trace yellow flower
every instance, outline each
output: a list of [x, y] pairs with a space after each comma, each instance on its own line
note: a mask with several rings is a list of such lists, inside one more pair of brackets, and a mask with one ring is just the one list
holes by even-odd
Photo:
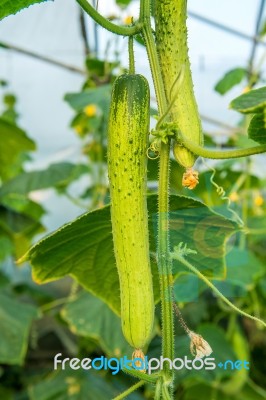
[[132, 21], [133, 17], [132, 16], [128, 16], [124, 18], [124, 24], [129, 25], [133, 22]]
[[239, 199], [239, 197], [237, 193], [236, 192], [233, 192], [229, 195], [229, 199], [233, 202], [237, 202]]
[[190, 331], [189, 334], [190, 340], [191, 338], [190, 348], [191, 354], [197, 358], [203, 358], [204, 356], [208, 356], [212, 353], [212, 349], [208, 343], [208, 342], [204, 340], [202, 336], [192, 331]]
[[242, 94], [244, 94], [250, 91], [252, 89], [248, 86], [247, 86], [242, 90]]
[[259, 206], [258, 207], [263, 205], [264, 201], [264, 199], [261, 195], [257, 195], [254, 199], [254, 202], [255, 206]]
[[97, 112], [97, 108], [95, 104], [91, 104], [87, 105], [84, 109], [85, 114], [89, 117], [91, 117], [95, 116]]
[[83, 127], [81, 125], [78, 125], [74, 126], [75, 131], [79, 134], [82, 134], [83, 132]]

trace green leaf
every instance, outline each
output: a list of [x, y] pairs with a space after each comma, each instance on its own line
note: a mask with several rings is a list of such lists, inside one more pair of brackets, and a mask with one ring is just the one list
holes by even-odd
[[14, 398], [12, 390], [8, 389], [3, 386], [0, 386], [0, 398], [6, 400], [13, 400]]
[[125, 355], [130, 356], [132, 352], [132, 348], [127, 343], [122, 333], [121, 325], [121, 321], [119, 317], [113, 313], [107, 305], [99, 299], [92, 295], [82, 290], [74, 300], [68, 303], [61, 311], [62, 316], [67, 322], [72, 332], [79, 335], [97, 340], [97, 341], [104, 352], [110, 357], [115, 357], [119, 358]]
[[39, 222], [27, 216], [0, 205], [0, 226], [7, 234], [14, 235], [22, 234], [22, 233], [26, 234], [31, 232], [36, 229], [39, 230], [43, 226]]
[[41, 3], [49, 0], [15, 0], [17, 1], [11, 0], [1, 0], [0, 9], [0, 20], [9, 15], [14, 14], [15, 14], [21, 10], [30, 6], [37, 3]]
[[[207, 206], [200, 202], [183, 196], [172, 196], [170, 200], [169, 225], [170, 233], [170, 244], [172, 249], [182, 242], [186, 244], [189, 249], [193, 250], [197, 253], [186, 255], [186, 259], [205, 275], [212, 279], [224, 277], [226, 267], [224, 258], [225, 252], [225, 243], [228, 237], [234, 233], [238, 229], [238, 225], [234, 222], [210, 210]], [[175, 260], [173, 262], [173, 270], [175, 274], [189, 271]], [[179, 205], [177, 200], [179, 197]]]
[[217, 83], [214, 89], [219, 93], [223, 95], [236, 85], [240, 83], [245, 77], [247, 73], [246, 69], [242, 68], [236, 68], [232, 70], [231, 70], [225, 74], [221, 80]]
[[199, 400], [199, 392], [202, 399], [210, 399], [214, 398], [218, 400], [265, 400], [266, 393], [264, 389], [258, 386], [251, 381], [245, 385], [243, 389], [237, 393], [230, 395], [223, 393], [222, 384], [220, 386], [220, 390], [215, 388], [209, 383], [204, 384], [202, 383], [195, 383], [190, 387], [186, 389], [185, 393], [184, 400]]
[[9, 193], [11, 194], [5, 196], [2, 198], [0, 198], [1, 202], [1, 204], [7, 208], [34, 219], [37, 221], [39, 221], [41, 217], [45, 214], [45, 211], [43, 207], [39, 204], [27, 198], [22, 195], [18, 195], [13, 193]]
[[119, 66], [119, 62], [108, 62], [105, 60], [100, 60], [96, 58], [89, 56], [86, 60], [86, 65], [89, 75], [92, 76], [103, 77], [106, 75], [106, 71], [108, 70], [108, 71], [112, 70], [116, 67]]
[[[45, 230], [39, 221], [33, 218], [23, 214], [17, 212], [9, 208], [0, 205], [0, 232], [3, 232], [3, 236], [7, 236], [10, 240], [9, 249], [8, 247], [9, 252], [13, 250], [17, 258], [22, 256], [31, 244], [31, 240], [34, 235], [41, 233]], [[11, 246], [11, 242], [12, 244], [12, 249]]]
[[143, 46], [145, 46], [145, 43], [141, 35], [139, 34], [137, 35], [135, 35], [134, 38], [136, 42]]
[[29, 333], [32, 320], [37, 317], [37, 309], [31, 305], [26, 304], [11, 298], [10, 296], [0, 293], [0, 318], [1, 322], [0, 337], [0, 363], [9, 364], [11, 365], [16, 364], [22, 365], [26, 353]]
[[229, 283], [232, 282], [233, 284], [241, 286], [249, 290], [254, 286], [254, 281], [256, 281], [259, 277], [263, 275], [264, 271], [264, 267], [262, 263], [253, 253], [247, 250], [241, 250], [235, 247], [228, 254], [226, 258], [227, 262], [227, 279]]
[[197, 301], [199, 297], [200, 287], [198, 286], [202, 283], [201, 282], [198, 277], [189, 273], [181, 273], [183, 274], [179, 274], [174, 285], [174, 297], [175, 301], [184, 303], [187, 302]]
[[[2, 232], [0, 232], [0, 261], [4, 260], [6, 257], [13, 253], [14, 248], [11, 239], [7, 236], [2, 234]], [[0, 285], [1, 287], [1, 283]]]
[[8, 181], [4, 183], [0, 189], [0, 197], [12, 194], [17, 194], [26, 196], [30, 192], [35, 190], [39, 190], [57, 186], [59, 187], [66, 186], [83, 174], [88, 172], [88, 167], [84, 164], [80, 164], [76, 165], [71, 163], [64, 162], [59, 163], [51, 164], [47, 169], [38, 171], [25, 172]]
[[116, 0], [116, 4], [120, 6], [121, 8], [125, 8], [126, 7], [131, 3], [131, 0]]
[[266, 144], [266, 128], [265, 113], [261, 113], [254, 115], [250, 122], [248, 129], [248, 134], [249, 138], [261, 144]]
[[262, 87], [262, 88], [252, 90], [244, 94], [243, 94], [236, 98], [230, 103], [229, 108], [231, 108], [237, 111], [245, 114], [250, 113], [259, 113], [265, 108], [266, 104], [266, 87]]
[[79, 93], [70, 93], [66, 94], [64, 98], [74, 110], [79, 112], [83, 111], [86, 106], [90, 104], [96, 104], [105, 111], [108, 111], [110, 102], [111, 90], [111, 85], [103, 85], [96, 88], [91, 89], [87, 89]]
[[29, 138], [27, 136], [25, 132], [16, 126], [0, 118], [0, 176], [4, 179], [8, 178], [9, 173], [8, 169], [17, 159], [19, 155], [23, 152], [35, 150], [35, 143]]
[[50, 400], [54, 399], [59, 400], [86, 400], [90, 399], [105, 400], [114, 398], [118, 393], [112, 384], [103, 379], [99, 373], [98, 374], [85, 370], [78, 370], [66, 369], [51, 374], [44, 380], [34, 386], [30, 387], [29, 392], [30, 400]]
[[[36, 282], [43, 283], [55, 280], [69, 275], [76, 279], [84, 288], [107, 303], [113, 311], [119, 314], [120, 309], [119, 288], [119, 281], [114, 257], [111, 228], [110, 207], [108, 206], [85, 214], [56, 231], [33, 246], [20, 262], [29, 260], [33, 267], [33, 277]], [[181, 196], [171, 196], [170, 203], [170, 231], [172, 248], [182, 241], [188, 243], [188, 247], [196, 250], [199, 254], [188, 256], [188, 259], [206, 274], [212, 277], [224, 276], [224, 261], [225, 241], [237, 228], [237, 224], [213, 212], [201, 202]], [[155, 254], [157, 243], [157, 195], [150, 195], [148, 199], [150, 243], [150, 250]], [[156, 266], [153, 261], [152, 266], [155, 294], [154, 298], [158, 300], [159, 286]], [[174, 270], [183, 271], [181, 267], [176, 265]]]

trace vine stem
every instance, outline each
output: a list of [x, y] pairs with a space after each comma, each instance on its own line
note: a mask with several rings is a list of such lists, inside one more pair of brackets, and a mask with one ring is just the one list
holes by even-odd
[[129, 62], [129, 73], [131, 74], [135, 74], [135, 66], [134, 51], [133, 36], [130, 36], [128, 40], [129, 40], [128, 44]]
[[116, 24], [113, 23], [104, 17], [86, 0], [76, 0], [78, 4], [82, 7], [84, 11], [92, 17], [94, 21], [98, 23], [101, 26], [109, 31], [118, 35], [127, 36], [136, 35], [134, 34], [140, 33], [142, 27], [140, 23], [138, 23], [132, 26], [120, 26]]
[[[168, 215], [169, 207], [168, 201], [169, 171], [170, 147], [170, 141], [166, 144], [161, 142], [159, 173], [159, 186], [158, 229], [158, 264], [160, 279], [161, 307], [162, 313], [162, 353], [164, 358], [174, 359], [174, 327], [172, 301], [172, 262], [169, 249]], [[152, 32], [150, 16], [150, 0], [141, 0], [140, 5], [140, 23], [142, 23], [142, 32], [146, 46], [148, 56], [154, 84], [159, 113], [159, 115], [163, 115], [167, 109], [167, 102], [155, 43]], [[169, 363], [164, 363], [163, 371], [164, 381], [167, 386], [171, 386], [173, 382], [173, 373], [169, 367]], [[164, 396], [168, 393], [168, 389], [165, 385]], [[169, 394], [169, 399], [172, 397]]]
[[160, 375], [158, 373], [148, 374], [142, 372], [138, 370], [125, 368], [122, 368], [123, 372], [127, 374], [151, 384], [155, 384], [159, 378]]
[[214, 150], [205, 148], [201, 146], [197, 145], [181, 136], [180, 140], [182, 145], [195, 154], [202, 157], [212, 159], [228, 159], [244, 157], [262, 153], [266, 152], [266, 145], [256, 146], [244, 149], [224, 150]]
[[163, 382], [162, 379], [158, 379], [156, 385], [154, 396], [154, 400], [161, 400], [162, 390], [162, 386]]
[[125, 398], [133, 392], [145, 384], [145, 381], [142, 380], [138, 382], [134, 385], [129, 388], [129, 389], [125, 391], [121, 394], [115, 397], [113, 400], [121, 400]]
[[176, 252], [175, 252], [170, 256], [180, 262], [196, 275], [203, 281], [204, 281], [209, 288], [222, 300], [231, 308], [235, 310], [238, 313], [263, 325], [266, 327], [266, 323], [260, 319], [245, 312], [240, 309], [232, 303], [215, 287], [205, 275], [204, 275], [196, 268], [189, 262], [186, 260]]

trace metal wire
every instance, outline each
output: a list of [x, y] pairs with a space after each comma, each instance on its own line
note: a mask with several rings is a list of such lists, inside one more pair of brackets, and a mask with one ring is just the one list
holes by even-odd
[[196, 19], [202, 22], [224, 31], [241, 38], [246, 40], [250, 40], [252, 41], [256, 40], [256, 44], [257, 43], [265, 47], [266, 47], [266, 42], [261, 39], [261, 38], [257, 36], [253, 36], [249, 35], [230, 27], [220, 23], [212, 20], [193, 12], [189, 11], [188, 10], [188, 15], [191, 17]]

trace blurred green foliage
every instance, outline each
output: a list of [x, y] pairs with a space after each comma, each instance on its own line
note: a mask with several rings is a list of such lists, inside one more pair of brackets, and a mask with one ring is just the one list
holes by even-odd
[[[64, 357], [95, 358], [103, 355], [109, 357], [131, 356], [131, 351], [123, 337], [120, 326], [118, 277], [115, 269], [111, 235], [106, 158], [106, 132], [111, 85], [117, 75], [124, 71], [119, 62], [111, 62], [89, 55], [86, 61], [87, 77], [80, 91], [66, 94], [65, 99], [74, 112], [71, 126], [80, 139], [84, 162], [77, 165], [66, 161], [50, 165], [44, 170], [30, 171], [24, 165], [30, 165], [30, 155], [37, 145], [19, 125], [15, 94], [7, 92], [8, 86], [3, 86], [3, 111], [0, 117], [0, 386], [0, 398], [22, 400], [111, 399], [131, 385], [134, 380], [121, 373], [114, 377], [110, 371], [89, 372], [78, 370], [53, 371], [53, 357], [60, 352]], [[266, 202], [265, 179], [260, 176], [265, 156], [246, 159], [204, 163], [199, 159], [200, 183], [194, 191], [182, 188], [181, 182], [183, 170], [172, 159], [170, 181], [171, 203], [170, 222], [172, 245], [182, 240], [198, 252], [190, 257], [192, 262], [209, 276], [220, 291], [245, 311], [262, 318], [266, 319]], [[250, 361], [250, 370], [226, 370], [222, 369], [193, 371], [183, 370], [177, 371], [174, 389], [178, 400], [234, 400], [262, 400], [266, 397], [265, 374], [266, 341], [265, 332], [255, 322], [238, 316], [222, 304], [199, 279], [175, 264], [175, 297], [189, 328], [200, 334], [210, 343], [217, 364], [228, 359]], [[239, 124], [249, 127], [247, 136], [240, 127], [231, 132], [222, 147], [245, 147], [251, 142], [265, 143], [265, 87], [241, 95], [231, 103], [231, 107], [245, 114]], [[61, 228], [29, 250], [36, 238], [46, 230], [41, 220], [47, 211], [32, 197], [32, 191], [52, 188], [61, 196], [66, 196], [87, 211], [84, 215]], [[148, 160], [148, 182], [152, 260], [154, 272], [155, 297], [159, 300], [156, 270], [156, 198], [158, 170], [158, 160]], [[246, 68], [237, 68], [228, 72], [217, 84], [216, 89], [222, 94], [250, 79]], [[159, 357], [161, 353], [160, 311], [157, 305], [154, 334], [147, 352], [148, 357]], [[176, 357], [190, 356], [188, 338], [176, 320]], [[127, 398], [131, 400], [153, 399], [153, 387], [146, 384], [142, 389]], [[72, 197], [69, 187], [84, 174], [88, 180], [80, 196]], [[28, 263], [18, 267], [15, 262], [26, 253], [33, 264], [33, 280]], [[205, 143], [213, 147], [221, 147], [207, 131]], [[239, 228], [235, 213], [243, 220], [244, 230]], [[120, 1], [116, 2], [123, 8], [131, 1]], [[249, 126], [248, 112], [254, 115]]]

